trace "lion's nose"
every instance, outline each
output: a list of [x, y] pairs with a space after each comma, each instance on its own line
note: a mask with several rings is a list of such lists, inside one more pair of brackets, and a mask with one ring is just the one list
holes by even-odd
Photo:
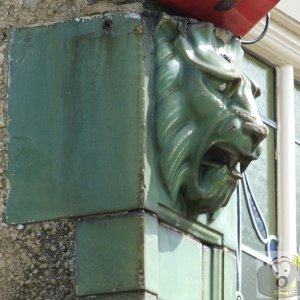
[[239, 116], [239, 117], [243, 123], [242, 122], [242, 127], [243, 129], [248, 135], [251, 139], [253, 144], [253, 150], [255, 150], [258, 145], [267, 137], [268, 133], [268, 128], [265, 126], [260, 117], [258, 111], [257, 111], [250, 107], [247, 107], [247, 109], [242, 109], [239, 107], [234, 106], [233, 109], [234, 113]]
[[253, 142], [253, 149], [254, 149], [266, 138], [268, 134], [268, 130], [266, 126], [262, 123], [254, 122], [246, 122], [243, 124], [243, 128], [250, 137], [252, 138]]

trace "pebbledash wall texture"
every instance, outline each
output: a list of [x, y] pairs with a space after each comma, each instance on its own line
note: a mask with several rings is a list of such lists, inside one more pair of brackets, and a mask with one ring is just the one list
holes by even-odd
[[15, 28], [57, 22], [80, 16], [85, 16], [99, 14], [107, 12], [142, 12], [142, 3], [135, 1], [114, 0], [110, 1], [84, 0], [1, 0], [0, 5], [0, 179], [0, 300], [45, 300], [75, 299], [75, 265], [74, 261], [75, 247], [75, 220], [72, 219], [11, 226], [4, 223], [5, 199], [9, 188], [5, 178], [7, 159], [6, 153], [7, 147], [7, 139], [6, 126], [9, 121], [6, 116], [7, 106], [6, 102], [8, 83], [8, 42], [9, 32]]

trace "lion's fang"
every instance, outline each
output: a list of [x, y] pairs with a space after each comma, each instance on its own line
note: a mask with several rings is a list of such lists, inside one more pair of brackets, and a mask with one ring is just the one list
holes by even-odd
[[239, 161], [235, 163], [237, 164], [234, 165], [234, 170], [239, 173], [241, 173], [241, 165]]

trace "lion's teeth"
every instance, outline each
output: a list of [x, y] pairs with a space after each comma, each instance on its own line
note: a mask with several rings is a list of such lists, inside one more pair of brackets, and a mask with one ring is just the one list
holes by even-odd
[[235, 164], [235, 166], [234, 167], [236, 171], [236, 172], [241, 173], [241, 165], [239, 161]]

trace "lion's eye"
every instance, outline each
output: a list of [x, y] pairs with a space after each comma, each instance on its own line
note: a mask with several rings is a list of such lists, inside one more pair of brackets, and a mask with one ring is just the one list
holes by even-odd
[[219, 89], [220, 92], [224, 92], [225, 91], [227, 87], [227, 83], [223, 83], [221, 84], [220, 84], [218, 89]]

